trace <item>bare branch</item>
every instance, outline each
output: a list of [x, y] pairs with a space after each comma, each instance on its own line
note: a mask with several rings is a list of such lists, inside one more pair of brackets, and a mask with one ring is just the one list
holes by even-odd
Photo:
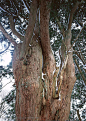
[[79, 119], [79, 121], [82, 121], [79, 113], [79, 110], [77, 110], [77, 114]]
[[86, 22], [77, 36], [75, 40], [71, 46], [68, 50], [67, 53], [70, 49], [71, 51], [71, 49], [75, 43], [78, 39], [78, 38], [80, 35], [86, 24]]
[[65, 36], [64, 28], [62, 27], [60, 22], [56, 16], [57, 23], [61, 32], [63, 36], [64, 38]]
[[7, 39], [15, 46], [17, 45], [17, 44], [11, 36], [9, 35], [8, 34], [5, 30], [1, 24], [0, 22], [0, 29]]
[[80, 53], [79, 53], [76, 51], [73, 52], [80, 58], [83, 63], [84, 65], [85, 63], [85, 59], [81, 57]]
[[4, 9], [4, 8], [0, 6], [0, 9], [4, 12], [5, 12], [9, 15], [11, 15], [11, 11], [10, 13], [9, 11]]
[[[84, 22], [82, 22], [78, 20], [78, 22], [76, 19], [75, 21], [79, 26], [83, 27]], [[83, 29], [86, 30], [86, 27]]]
[[9, 16], [10, 27], [14, 35], [16, 35], [22, 42], [24, 38], [25, 37], [20, 34], [15, 30], [15, 26], [14, 21], [12, 16]]
[[72, 22], [74, 13], [76, 10], [79, 4], [79, 2], [77, 1], [73, 8], [72, 8], [69, 19], [68, 29], [71, 29]]
[[86, 80], [78, 64], [76, 60], [75, 61], [75, 62], [81, 75], [83, 80], [86, 86]]
[[74, 53], [80, 58], [84, 65], [85, 65], [86, 61], [83, 56], [83, 55], [79, 46], [77, 44], [77, 46], [79, 50], [79, 52], [74, 50]]
[[0, 52], [0, 54], [1, 54], [8, 50], [8, 49], [10, 45], [10, 43], [8, 43], [8, 46], [4, 51]]
[[22, 0], [23, 3], [26, 8], [27, 8], [29, 14], [30, 11], [26, 1], [24, 0]]
[[[83, 27], [83, 23], [78, 21], [79, 25], [82, 27]], [[86, 28], [84, 28], [85, 29], [86, 31]]]
[[8, 84], [12, 83], [12, 80], [11, 80], [3, 86], [2, 89], [8, 85]]
[[5, 12], [9, 15], [17, 16], [15, 14], [6, 9], [1, 6], [0, 5], [0, 9], [4, 12]]
[[36, 20], [37, 8], [37, 0], [33, 0], [31, 4], [30, 10], [29, 23], [29, 24], [26, 31], [25, 38], [25, 42], [28, 46], [30, 42], [32, 37], [35, 24]]
[[81, 51], [80, 46], [79, 48], [78, 46], [79, 50], [81, 53], [80, 53], [82, 58], [84, 61], [84, 66], [86, 63], [86, 61], [83, 56]]

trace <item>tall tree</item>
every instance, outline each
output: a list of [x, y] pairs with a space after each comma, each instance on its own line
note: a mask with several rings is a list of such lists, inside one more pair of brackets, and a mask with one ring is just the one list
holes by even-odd
[[[82, 11], [86, 6], [84, 0], [80, 1], [75, 1], [71, 0], [69, 1], [61, 0], [63, 1], [47, 0], [31, 0], [33, 1], [27, 0], [21, 0], [15, 1], [9, 0], [5, 0], [0, 2], [1, 16], [2, 14], [0, 21], [1, 21], [0, 26], [0, 28], [2, 32], [5, 36], [14, 46], [15, 50], [14, 49], [13, 62], [13, 71], [15, 79], [16, 91], [16, 103], [15, 107], [16, 113], [16, 120], [20, 121], [24, 121], [31, 120], [31, 121], [40, 120], [50, 121], [55, 120], [63, 121], [68, 120], [70, 111], [70, 103], [71, 95], [74, 85], [76, 81], [75, 70], [74, 62], [73, 61], [73, 46], [77, 40], [83, 29], [85, 29], [86, 30], [84, 22], [85, 22], [86, 18], [86, 13]], [[61, 49], [59, 49], [60, 55], [60, 61], [61, 59], [60, 68], [56, 67], [56, 63], [54, 55], [52, 51], [50, 43], [50, 39], [52, 39], [57, 36], [57, 39], [60, 38], [61, 47]], [[72, 26], [74, 22], [76, 22], [81, 25], [82, 29], [81, 30], [74, 41], [72, 41], [72, 35], [74, 28], [72, 30]], [[14, 36], [15, 35], [20, 39], [19, 43], [15, 41], [16, 40], [11, 37], [13, 31]], [[77, 63], [77, 61], [75, 61], [85, 83], [85, 78]], [[10, 34], [6, 31], [6, 25], [7, 23], [11, 30]], [[59, 28], [60, 37], [57, 33]], [[56, 29], [56, 30], [52, 29], [55, 25]], [[83, 13], [82, 17], [79, 13]], [[49, 29], [50, 31], [50, 36], [49, 33]], [[81, 58], [81, 55], [77, 55], [80, 56]], [[68, 6], [67, 8], [65, 7]], [[81, 17], [80, 19], [78, 18]], [[51, 32], [54, 31], [56, 32]]]

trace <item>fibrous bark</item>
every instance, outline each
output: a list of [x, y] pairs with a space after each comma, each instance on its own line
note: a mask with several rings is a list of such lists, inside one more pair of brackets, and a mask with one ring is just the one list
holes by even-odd
[[[59, 110], [59, 116], [60, 114], [59, 119], [60, 121], [64, 121], [69, 119], [70, 108], [71, 100], [71, 96], [72, 92], [76, 79], [75, 72], [75, 68], [73, 60], [73, 55], [72, 51], [68, 53], [68, 59], [66, 67], [63, 74], [63, 81], [61, 87], [61, 95], [62, 105], [62, 109]], [[66, 48], [67, 49], [66, 52], [71, 46], [71, 32], [69, 29], [66, 34], [65, 42]], [[65, 52], [63, 48], [62, 49], [63, 57], [63, 59], [65, 54], [63, 53]]]
[[33, 42], [32, 42], [30, 47], [28, 47], [28, 53], [24, 59], [22, 59], [20, 55], [21, 51], [25, 51], [23, 50], [21, 50], [22, 44], [17, 45], [14, 52], [13, 63], [13, 70], [15, 79], [16, 89], [16, 111], [17, 121], [25, 121], [29, 120], [33, 121], [38, 120], [39, 114], [40, 114], [42, 99], [42, 82], [41, 84], [42, 78], [42, 51], [40, 46], [38, 42], [35, 41], [35, 38], [33, 38]]
[[[61, 55], [62, 63], [59, 71], [59, 75], [57, 79], [57, 72], [58, 72], [56, 67], [54, 55], [53, 55], [50, 44], [49, 30], [49, 26], [50, 10], [51, 0], [43, 0], [39, 1], [39, 6], [40, 10], [39, 9], [40, 15], [40, 25], [38, 24], [37, 23], [38, 1], [34, 0], [33, 0], [31, 4], [30, 11], [29, 22], [23, 42], [23, 43], [18, 44], [9, 38], [8, 39], [15, 45], [15, 49], [13, 57], [13, 71], [15, 79], [16, 89], [16, 106], [15, 106], [17, 121], [28, 121], [26, 120], [35, 121], [51, 121], [55, 120], [64, 121], [68, 120], [70, 109], [70, 103], [71, 95], [74, 84], [76, 80], [74, 62], [73, 64], [72, 50], [70, 53], [69, 51], [71, 47], [71, 27], [73, 16], [74, 13], [77, 7], [78, 3], [75, 6], [74, 10], [71, 11], [68, 28], [68, 30], [65, 34], [64, 30], [61, 30], [62, 33], [64, 38], [63, 41], [61, 48]], [[56, 93], [56, 87], [54, 87], [56, 82], [57, 80], [58, 82], [58, 90]], [[42, 72], [44, 74], [44, 78], [42, 81]], [[59, 28], [61, 29], [61, 24], [59, 24]], [[54, 94], [58, 96], [54, 97]], [[39, 25], [40, 29], [40, 32], [38, 26]], [[4, 31], [3, 28], [2, 31]]]

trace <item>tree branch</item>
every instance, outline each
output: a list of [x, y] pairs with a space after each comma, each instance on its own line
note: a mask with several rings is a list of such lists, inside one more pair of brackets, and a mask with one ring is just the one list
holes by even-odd
[[5, 30], [1, 24], [0, 22], [0, 29], [7, 39], [15, 46], [17, 45], [17, 44], [11, 36], [9, 35], [8, 34]]
[[29, 14], [30, 11], [26, 1], [24, 0], [22, 0], [23, 3], [26, 8], [27, 8]]
[[73, 8], [72, 8], [69, 19], [68, 29], [71, 29], [72, 22], [74, 13], [76, 10], [79, 4], [79, 2], [77, 1]]
[[49, 55], [50, 50], [51, 52], [50, 43], [49, 30], [49, 25], [50, 11], [50, 6], [51, 0], [46, 0], [48, 1], [42, 0], [41, 0], [40, 11], [40, 30], [41, 34], [40, 32], [41, 38], [41, 42], [43, 50], [43, 54], [44, 53], [47, 55]]
[[61, 32], [63, 36], [64, 38], [65, 36], [64, 28], [62, 27], [60, 22], [56, 16], [57, 23]]
[[11, 14], [11, 13], [3, 8], [3, 7], [0, 6], [0, 9], [8, 14], [12, 15]]
[[9, 16], [10, 27], [14, 35], [16, 35], [22, 42], [24, 38], [25, 37], [20, 34], [15, 30], [15, 26], [14, 21], [12, 16]]
[[82, 121], [79, 113], [79, 110], [77, 110], [77, 114], [79, 119], [79, 121]]
[[[86, 64], [84, 63], [86, 63], [84, 58], [81, 52], [79, 53], [76, 51], [73, 52], [80, 58], [84, 65]], [[85, 72], [86, 72], [86, 70], [83, 68]]]
[[75, 40], [71, 46], [68, 50], [67, 52], [70, 51], [73, 46], [77, 40], [80, 35], [86, 24], [86, 22], [77, 36]]
[[35, 24], [36, 20], [37, 8], [37, 0], [33, 0], [31, 4], [30, 10], [29, 23], [29, 24], [26, 31], [25, 38], [25, 42], [28, 46], [30, 42], [33, 34]]
[[75, 62], [81, 75], [83, 80], [86, 86], [86, 80], [78, 64], [76, 60], [75, 61]]
[[13, 15], [16, 16], [16, 15], [5, 9], [1, 6], [0, 5], [0, 9], [5, 12], [9, 15]]
[[80, 53], [82, 57], [83, 60], [85, 61], [83, 62], [85, 66], [86, 62], [86, 61], [83, 56], [80, 48], [78, 43], [79, 52], [80, 50], [81, 53]]
[[10, 46], [10, 42], [8, 42], [8, 47], [6, 49], [1, 52], [0, 53], [1, 54], [8, 50], [9, 46]]
[[76, 51], [73, 52], [80, 58], [84, 65], [85, 65], [86, 62], [83, 56], [81, 50], [80, 53]]
[[82, 59], [80, 53], [76, 52], [78, 51], [74, 51], [75, 54], [80, 58], [84, 65], [84, 63], [85, 63], [83, 59], [83, 57]]
[[[75, 20], [75, 24], [76, 22], [79, 26], [83, 27], [84, 22], [82, 22], [78, 20], [78, 22], [75, 18], [74, 22]], [[86, 32], [86, 27], [84, 29]]]

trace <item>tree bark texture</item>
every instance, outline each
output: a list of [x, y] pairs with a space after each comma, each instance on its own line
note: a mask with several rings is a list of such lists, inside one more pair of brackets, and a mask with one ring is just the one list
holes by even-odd
[[[59, 120], [61, 121], [65, 121], [69, 119], [70, 108], [71, 100], [71, 96], [72, 92], [76, 79], [75, 72], [75, 68], [73, 60], [73, 55], [72, 50], [69, 52], [68, 53], [68, 59], [66, 67], [63, 74], [63, 81], [61, 87], [61, 95], [62, 105], [62, 109], [59, 110]], [[66, 46], [66, 50], [67, 52], [71, 46], [71, 30], [68, 30], [66, 34], [65, 41], [64, 41]], [[63, 53], [65, 52], [63, 48], [65, 47], [63, 45], [61, 49], [62, 49], [62, 55], [63, 55], [62, 57], [63, 59], [65, 54]]]
[[[68, 54], [68, 60], [66, 68], [64, 71], [63, 75], [63, 79], [61, 87], [60, 96], [61, 94], [61, 101], [58, 100], [60, 99], [54, 99], [52, 98], [52, 94], [50, 90], [52, 87], [52, 83], [50, 88], [49, 86], [50, 82], [48, 75], [46, 75], [46, 79], [47, 83], [45, 81], [48, 90], [47, 91], [48, 95], [46, 96], [45, 97], [46, 102], [44, 106], [43, 103], [43, 95], [42, 76], [42, 49], [39, 43], [35, 41], [35, 37], [33, 37], [33, 40], [30, 47], [28, 47], [28, 51], [24, 58], [22, 58], [21, 53], [25, 50], [21, 50], [22, 46], [22, 44], [17, 45], [14, 52], [13, 63], [13, 70], [15, 79], [16, 87], [16, 110], [17, 120], [20, 121], [25, 121], [29, 120], [33, 121], [38, 120], [43, 120], [45, 121], [50, 120], [48, 121], [52, 120], [52, 121], [57, 119], [60, 121], [67, 120], [69, 116], [70, 108], [70, 103], [71, 95], [74, 84], [76, 80], [75, 75], [75, 70], [72, 56], [72, 52]], [[67, 48], [69, 48], [70, 44], [68, 39], [68, 42], [66, 44]], [[51, 73], [49, 73], [50, 75], [51, 77]], [[70, 32], [69, 35], [71, 35]], [[46, 70], [48, 71], [47, 68]], [[53, 77], [53, 72], [52, 75]], [[58, 110], [58, 115], [57, 113]], [[66, 39], [65, 41], [67, 41]], [[51, 59], [50, 60], [51, 62]]]
[[42, 98], [42, 82], [41, 84], [42, 78], [42, 50], [38, 42], [35, 41], [33, 37], [33, 42], [32, 42], [30, 47], [28, 47], [28, 51], [27, 56], [26, 54], [24, 58], [21, 57], [21, 52], [25, 50], [21, 50], [22, 46], [22, 44], [17, 45], [14, 52], [13, 61], [13, 70], [15, 79], [16, 89], [16, 109], [17, 120], [20, 121], [25, 121], [29, 120], [33, 121], [38, 120], [35, 118], [39, 117], [40, 112], [41, 108]]
[[[59, 120], [60, 121], [64, 121], [68, 120], [69, 115], [70, 111], [70, 103], [71, 95], [74, 84], [76, 80], [75, 75], [75, 69], [73, 61], [72, 52], [68, 53], [68, 58], [66, 66], [66, 68], [63, 67], [62, 71], [63, 71], [59, 76], [58, 81], [60, 84], [60, 99], [58, 98], [53, 98], [53, 87], [54, 79], [53, 81], [54, 72], [56, 69], [55, 59], [50, 46], [49, 29], [49, 24], [50, 8], [50, 4], [51, 0], [41, 0], [40, 3], [40, 35], [41, 43], [40, 45], [39, 35], [35, 35], [32, 37], [32, 35], [34, 28], [36, 16], [36, 12], [35, 11], [34, 18], [34, 22], [33, 20], [34, 25], [31, 24], [31, 27], [30, 24], [25, 34], [24, 42], [19, 44], [15, 47], [15, 49], [13, 57], [13, 71], [15, 79], [16, 89], [16, 105], [15, 107], [17, 119], [15, 120], [20, 121], [55, 121]], [[63, 64], [65, 59], [65, 54], [71, 46], [71, 30], [69, 29], [66, 34], [64, 41], [65, 45], [63, 43], [61, 49], [62, 59]], [[42, 80], [42, 72], [44, 75], [44, 80]], [[32, 0], [34, 1], [32, 5], [36, 4], [34, 2], [36, 1]], [[33, 10], [31, 14], [33, 17]], [[29, 27], [31, 28], [31, 32], [30, 34], [30, 30]], [[42, 66], [43, 64], [43, 68], [42, 70]], [[32, 38], [32, 41], [30, 41], [31, 39]]]

